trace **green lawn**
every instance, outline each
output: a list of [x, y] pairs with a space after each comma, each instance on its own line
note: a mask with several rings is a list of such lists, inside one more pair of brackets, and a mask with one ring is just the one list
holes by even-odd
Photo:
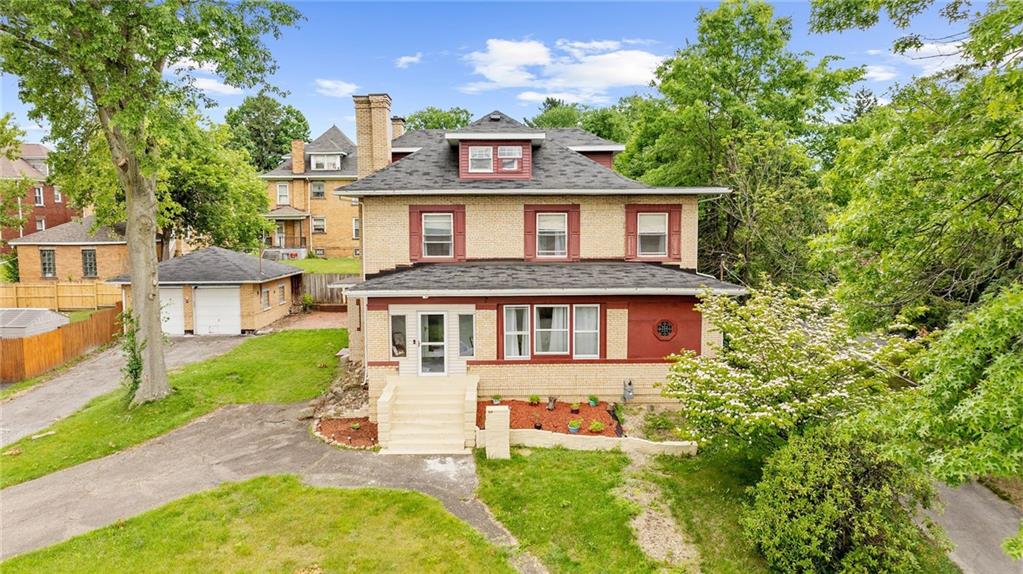
[[316, 273], [361, 274], [361, 260], [353, 257], [347, 257], [345, 258], [324, 259], [320, 258], [310, 258], [298, 260], [289, 260], [283, 262], [309, 272]]
[[436, 499], [414, 492], [377, 489], [340, 489], [308, 487], [292, 476], [272, 476], [227, 485], [171, 503], [163, 507], [39, 551], [14, 558], [3, 564], [4, 574], [39, 572], [254, 572], [311, 573], [315, 572], [512, 573], [503, 551], [484, 540], [476, 531], [446, 511]]
[[559, 449], [514, 449], [510, 460], [487, 460], [483, 451], [477, 451], [477, 462], [480, 481], [479, 495], [490, 507], [498, 518], [517, 538], [523, 547], [538, 557], [553, 572], [585, 573], [590, 572], [654, 572], [658, 566], [647, 558], [636, 543], [628, 523], [637, 511], [630, 504], [614, 495], [613, 490], [623, 483], [623, 472], [628, 463], [627, 456], [617, 452], [588, 452]]
[[81, 410], [46, 429], [55, 433], [35, 440], [26, 438], [7, 447], [0, 463], [0, 489], [121, 450], [160, 435], [227, 404], [296, 402], [316, 397], [328, 386], [334, 375], [338, 359], [333, 355], [347, 343], [347, 332], [343, 330], [285, 331], [249, 339], [228, 353], [212, 359], [191, 365], [171, 375], [172, 394], [165, 399], [129, 409], [124, 390], [118, 390], [93, 400]]
[[97, 310], [86, 309], [84, 310], [78, 310], [65, 312], [63, 313], [69, 317], [71, 323], [82, 321], [87, 319], [97, 312]]

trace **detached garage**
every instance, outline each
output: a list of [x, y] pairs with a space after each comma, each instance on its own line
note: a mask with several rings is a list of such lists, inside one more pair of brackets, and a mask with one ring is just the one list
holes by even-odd
[[[216, 247], [209, 247], [160, 263], [158, 268], [163, 329], [167, 335], [225, 335], [256, 331], [289, 314], [292, 304], [292, 293], [298, 291], [302, 270], [287, 265]], [[130, 277], [124, 275], [108, 281], [122, 285], [126, 309], [130, 306]]]

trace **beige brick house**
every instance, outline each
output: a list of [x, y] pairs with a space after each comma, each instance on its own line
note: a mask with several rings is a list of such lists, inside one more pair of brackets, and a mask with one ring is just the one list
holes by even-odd
[[[593, 393], [608, 401], [662, 402], [656, 384], [664, 380], [668, 367], [667, 356], [685, 349], [710, 354], [720, 342], [694, 307], [702, 290], [739, 295], [743, 288], [696, 273], [698, 200], [729, 192], [721, 188], [655, 188], [624, 177], [608, 167], [621, 146], [576, 129], [536, 129], [524, 125], [499, 112], [490, 113], [464, 128], [407, 133], [391, 139], [386, 121], [390, 99], [378, 96], [356, 96], [369, 104], [369, 113], [357, 116], [361, 159], [391, 157], [390, 165], [367, 165], [363, 178], [334, 192], [361, 200], [363, 281], [348, 290], [350, 357], [364, 365], [370, 391], [372, 415], [380, 425], [379, 441], [388, 452], [459, 452], [473, 443], [475, 401], [493, 395], [521, 399], [533, 394], [576, 402]], [[371, 155], [362, 153], [363, 145], [375, 147]]]

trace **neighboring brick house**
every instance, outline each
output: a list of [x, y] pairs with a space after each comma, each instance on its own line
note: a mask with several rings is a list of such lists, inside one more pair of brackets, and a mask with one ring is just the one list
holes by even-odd
[[10, 252], [9, 241], [68, 222], [75, 216], [76, 211], [70, 207], [67, 200], [57, 187], [47, 183], [49, 172], [48, 156], [49, 150], [41, 144], [28, 143], [22, 144], [19, 157], [13, 160], [0, 156], [0, 179], [8, 180], [26, 178], [32, 183], [27, 188], [24, 197], [19, 198], [17, 208], [19, 218], [23, 219], [23, 225], [19, 227], [4, 227], [0, 232], [0, 253]]
[[359, 255], [359, 233], [358, 206], [349, 198], [336, 195], [331, 191], [356, 180], [357, 174], [357, 148], [339, 128], [333, 126], [309, 144], [297, 140], [292, 143], [291, 154], [277, 167], [261, 176], [266, 182], [271, 209], [266, 216], [275, 222], [275, 229], [267, 240], [266, 254], [281, 259], [300, 259], [312, 254], [323, 257], [342, 257]]
[[[630, 400], [642, 403], [664, 402], [655, 385], [666, 378], [669, 355], [685, 349], [708, 354], [720, 340], [693, 307], [702, 290], [741, 295], [743, 288], [696, 273], [698, 198], [730, 192], [721, 188], [655, 188], [622, 176], [607, 167], [620, 147], [581, 130], [532, 129], [496, 111], [463, 128], [406, 134], [393, 140], [401, 158], [336, 192], [361, 199], [364, 281], [348, 290], [351, 358], [365, 366], [373, 417], [380, 425], [380, 443], [390, 452], [457, 452], [473, 443], [475, 398], [494, 395], [522, 399], [534, 394], [578, 402], [591, 393], [615, 402], [628, 392]], [[372, 133], [365, 139], [360, 125], [360, 144], [386, 147], [391, 138]]]

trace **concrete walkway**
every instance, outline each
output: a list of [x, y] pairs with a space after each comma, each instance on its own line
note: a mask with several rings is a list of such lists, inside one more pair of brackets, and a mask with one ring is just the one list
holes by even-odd
[[[124, 358], [119, 348], [112, 347], [70, 368], [65, 372], [51, 380], [39, 384], [7, 401], [0, 402], [0, 448], [41, 430], [77, 411], [94, 398], [116, 389], [121, 383]], [[171, 339], [165, 346], [165, 359], [169, 370], [225, 353], [246, 339], [240, 336], [226, 337], [184, 337]]]
[[945, 531], [955, 546], [949, 557], [960, 567], [964, 574], [1023, 574], [1023, 561], [1010, 559], [1001, 548], [1002, 541], [1014, 535], [1020, 527], [1023, 513], [978, 483], [970, 483], [954, 489], [943, 485], [938, 487], [940, 497], [944, 505], [944, 512], [930, 512], [931, 516]]
[[305, 404], [291, 405], [244, 405], [223, 408], [171, 433], [129, 450], [58, 472], [0, 491], [0, 522], [4, 530], [0, 542], [0, 559], [44, 547], [157, 507], [187, 495], [211, 488], [223, 482], [244, 480], [261, 475], [287, 473], [300, 475], [306, 483], [317, 486], [350, 487], [373, 486], [416, 490], [438, 498], [448, 510], [471, 525], [497, 545], [513, 545], [515, 540], [490, 514], [485, 505], [473, 496], [478, 484], [472, 456], [382, 456], [372, 452], [339, 450], [310, 436], [307, 422], [297, 418]]

